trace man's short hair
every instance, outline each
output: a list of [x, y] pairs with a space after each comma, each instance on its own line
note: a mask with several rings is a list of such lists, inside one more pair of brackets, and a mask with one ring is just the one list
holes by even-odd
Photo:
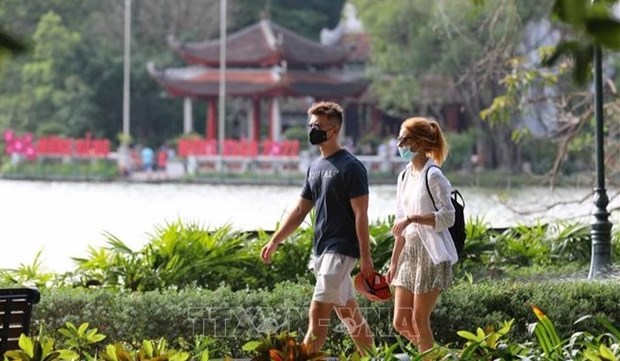
[[338, 104], [334, 102], [325, 101], [321, 101], [313, 104], [308, 110], [308, 115], [310, 116], [314, 115], [319, 116], [326, 116], [331, 122], [336, 122], [338, 126], [342, 126], [344, 109]]

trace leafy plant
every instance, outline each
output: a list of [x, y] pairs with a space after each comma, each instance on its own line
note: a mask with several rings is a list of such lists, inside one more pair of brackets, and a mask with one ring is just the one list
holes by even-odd
[[615, 18], [613, 7], [616, 1], [608, 0], [595, 1], [585, 0], [555, 0], [552, 11], [552, 18], [560, 21], [569, 26], [574, 31], [570, 36], [561, 40], [554, 51], [543, 61], [543, 65], [551, 66], [557, 63], [560, 58], [570, 57], [574, 62], [573, 78], [578, 85], [585, 85], [588, 78], [590, 66], [593, 60], [593, 49], [595, 45], [601, 46], [615, 51], [620, 50], [620, 22]]
[[[573, 359], [577, 356], [581, 355], [585, 360], [600, 361], [614, 361], [620, 359], [620, 331], [605, 318], [600, 316], [595, 319], [609, 331], [598, 336], [594, 336], [592, 333], [585, 331], [576, 332], [567, 339], [561, 338], [553, 323], [539, 307], [532, 305], [532, 309], [539, 321], [529, 325], [529, 329], [536, 337], [542, 352], [541, 357], [548, 360], [562, 360]], [[575, 324], [582, 322], [587, 319], [591, 318], [591, 316], [584, 316], [575, 322]]]
[[551, 261], [559, 263], [574, 262], [586, 263], [590, 261], [591, 252], [590, 231], [590, 226], [584, 223], [577, 223], [559, 222], [550, 226], [548, 232], [550, 240], [550, 245]]
[[539, 222], [533, 226], [521, 224], [507, 230], [497, 239], [498, 250], [502, 258], [506, 261], [511, 264], [522, 266], [528, 266], [534, 264], [540, 264], [549, 263], [550, 247], [545, 243], [546, 229], [546, 225]]
[[463, 251], [460, 257], [461, 259], [459, 264], [467, 263], [469, 264], [483, 262], [489, 257], [490, 257], [494, 249], [494, 245], [491, 241], [491, 224], [482, 217], [477, 216], [475, 217], [468, 217], [465, 227], [467, 238], [465, 242]]
[[69, 349], [77, 353], [80, 359], [89, 360], [96, 360], [95, 356], [96, 352], [89, 352], [94, 345], [102, 341], [106, 336], [97, 332], [96, 328], [88, 329], [89, 323], [82, 323], [77, 329], [74, 324], [70, 322], [67, 322], [64, 328], [61, 328], [57, 331], [62, 335], [66, 337], [65, 343]]
[[390, 262], [394, 241], [394, 237], [392, 234], [391, 229], [395, 219], [395, 215], [390, 215], [383, 221], [379, 220], [371, 224], [369, 228], [369, 231], [371, 243], [371, 253], [375, 268], [382, 272], [386, 272]]
[[13, 360], [18, 361], [44, 361], [67, 360], [74, 360], [77, 356], [75, 353], [69, 350], [59, 349], [54, 349], [54, 340], [40, 334], [38, 338], [32, 338], [22, 334], [19, 339], [19, 350], [10, 350], [4, 353], [4, 359], [9, 361]]
[[457, 334], [467, 340], [465, 346], [460, 353], [460, 357], [465, 360], [476, 359], [515, 359], [520, 355], [524, 354], [525, 347], [516, 343], [510, 343], [509, 340], [504, 339], [511, 329], [515, 319], [503, 322], [499, 330], [495, 330], [493, 326], [487, 326], [484, 330], [478, 327], [475, 334], [468, 331], [458, 331]]
[[284, 331], [278, 334], [268, 334], [255, 341], [251, 341], [245, 344], [242, 349], [253, 354], [252, 361], [275, 361], [294, 360], [298, 361], [325, 360], [327, 356], [320, 352], [313, 352], [307, 349], [305, 345], [297, 340], [297, 336], [295, 332]]
[[561, 348], [563, 343], [554, 325], [544, 313], [536, 306], [532, 305], [531, 307], [539, 321], [530, 325], [530, 328], [536, 336], [540, 346], [546, 357], [550, 359], [556, 359], [558, 360], [563, 359], [561, 355]]
[[223, 279], [236, 288], [242, 288], [246, 286], [243, 275], [250, 264], [249, 259], [257, 256], [247, 252], [248, 236], [240, 232], [233, 232], [229, 225], [210, 230], [191, 222], [185, 223], [179, 220], [157, 228], [149, 244], [138, 251], [133, 250], [117, 237], [109, 233], [105, 233], [108, 246], [100, 249], [89, 248], [90, 258], [73, 258], [78, 264], [77, 275], [82, 279], [82, 284], [96, 283], [143, 291], [168, 288], [181, 288], [196, 286], [216, 288]]
[[54, 273], [45, 271], [43, 266], [42, 255], [42, 250], [38, 250], [31, 265], [21, 263], [18, 268], [13, 270], [4, 270], [3, 274], [5, 281], [14, 284], [31, 284], [39, 288], [46, 287], [50, 282], [54, 280]]
[[167, 343], [164, 339], [160, 339], [156, 344], [148, 340], [144, 340], [140, 348], [136, 351], [129, 350], [121, 343], [106, 346], [105, 351], [99, 353], [100, 358], [105, 361], [184, 361], [189, 359], [190, 355], [185, 352], [180, 352], [169, 350], [167, 348]]

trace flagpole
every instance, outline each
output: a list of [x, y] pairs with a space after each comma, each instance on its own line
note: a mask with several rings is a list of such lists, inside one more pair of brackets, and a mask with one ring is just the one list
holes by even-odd
[[124, 61], [123, 84], [123, 135], [124, 141], [128, 141], [130, 133], [130, 59], [131, 15], [131, 0], [125, 0], [124, 19]]
[[225, 135], [225, 119], [226, 111], [225, 107], [226, 103], [226, 81], [225, 77], [226, 71], [226, 46], [227, 0], [220, 0], [220, 37], [219, 70], [219, 94], [218, 117], [218, 140], [219, 170], [223, 171], [223, 146]]

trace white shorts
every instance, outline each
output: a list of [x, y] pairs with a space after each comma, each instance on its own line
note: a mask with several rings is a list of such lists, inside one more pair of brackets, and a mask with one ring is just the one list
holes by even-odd
[[327, 252], [318, 257], [314, 257], [313, 268], [316, 279], [316, 283], [312, 300], [325, 303], [329, 303], [341, 306], [345, 306], [347, 302], [355, 297], [354, 290], [351, 277], [351, 273], [357, 261], [355, 258], [332, 252]]

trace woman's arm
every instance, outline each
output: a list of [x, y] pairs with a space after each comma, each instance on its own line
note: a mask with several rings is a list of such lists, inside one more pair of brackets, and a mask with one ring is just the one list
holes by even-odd
[[427, 179], [429, 187], [428, 188], [432, 193], [432, 197], [435, 203], [436, 209], [432, 213], [412, 214], [405, 214], [406, 223], [404, 227], [412, 223], [416, 223], [432, 227], [435, 231], [440, 231], [451, 227], [454, 223], [455, 210], [451, 202], [450, 198], [452, 187], [450, 183], [440, 170], [436, 172], [430, 172]]
[[388, 271], [386, 276], [387, 278], [387, 282], [390, 283], [396, 274], [401, 253], [404, 246], [405, 240], [404, 236], [395, 236], [395, 242], [393, 247], [392, 254]]

